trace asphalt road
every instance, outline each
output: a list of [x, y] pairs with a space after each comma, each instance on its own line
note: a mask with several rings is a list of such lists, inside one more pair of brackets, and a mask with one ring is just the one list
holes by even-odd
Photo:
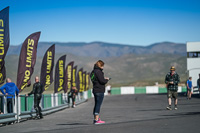
[[189, 133], [187, 132], [199, 133], [200, 131], [199, 122], [200, 124], [200, 98], [197, 96], [191, 100], [187, 100], [185, 96], [179, 96], [178, 110], [171, 110], [173, 111], [166, 110], [167, 102], [166, 95], [136, 95], [126, 95], [110, 96], [106, 96], [103, 103], [101, 111], [101, 119], [107, 122], [103, 125], [93, 125], [93, 117], [92, 112], [94, 103], [93, 99], [87, 100], [89, 101], [80, 105], [75, 108], [66, 109], [46, 116], [41, 120], [30, 120], [22, 122], [17, 124], [0, 127], [0, 133], [13, 133], [11, 132], [20, 133], [38, 132], [45, 133], [43, 132], [54, 133], [110, 133]]

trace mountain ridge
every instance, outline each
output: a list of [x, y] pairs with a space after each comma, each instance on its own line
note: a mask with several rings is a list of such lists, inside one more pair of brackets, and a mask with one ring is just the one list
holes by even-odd
[[[153, 54], [158, 53], [167, 54], [182, 55], [186, 55], [186, 44], [182, 43], [164, 42], [156, 43], [146, 46], [130, 45], [114, 43], [109, 43], [105, 42], [95, 41], [96, 42], [91, 42], [87, 43], [83, 42], [41, 42], [38, 43], [38, 51], [37, 55], [39, 56], [43, 56], [45, 52], [51, 45], [56, 44], [56, 53], [68, 53], [73, 54], [79, 56], [101, 57], [117, 57], [128, 54], [138, 54], [136, 55], [145, 54]], [[15, 46], [11, 45], [8, 51], [8, 55], [19, 55], [21, 47], [21, 45], [17, 45]]]

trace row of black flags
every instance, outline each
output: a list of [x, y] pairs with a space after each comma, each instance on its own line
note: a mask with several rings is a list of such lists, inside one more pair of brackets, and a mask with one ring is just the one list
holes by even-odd
[[[48, 89], [48, 88], [54, 80], [54, 91], [55, 93], [59, 92], [63, 90], [66, 94], [68, 92], [73, 88], [71, 87], [76, 87], [79, 92], [82, 92], [88, 90], [90, 82], [89, 75], [90, 74], [85, 71], [83, 71], [83, 68], [79, 69], [77, 73], [77, 66], [74, 66], [74, 61], [70, 62], [65, 68], [65, 65], [66, 55], [61, 56], [58, 60], [56, 64], [55, 71], [55, 77], [53, 80], [54, 57], [55, 59], [55, 44], [53, 44], [46, 52], [43, 58], [42, 62], [40, 80], [41, 83], [44, 87], [44, 91]], [[27, 37], [22, 46], [19, 58], [19, 61], [17, 77], [17, 87], [19, 88], [20, 92], [24, 90], [27, 86], [30, 86], [31, 82], [31, 77], [34, 71], [34, 67], [36, 62], [37, 54], [37, 47], [41, 32], [36, 32]], [[9, 33], [9, 6], [1, 11], [0, 12], [0, 84], [3, 84], [5, 80], [6, 76], [5, 62], [4, 60], [9, 47], [9, 40], [10, 42]]]

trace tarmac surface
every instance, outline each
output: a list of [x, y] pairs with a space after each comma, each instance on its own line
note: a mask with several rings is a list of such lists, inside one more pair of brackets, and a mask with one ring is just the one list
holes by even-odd
[[69, 108], [46, 116], [41, 120], [29, 120], [19, 123], [11, 125], [0, 127], [0, 133], [28, 133], [32, 132], [49, 133], [114, 133], [189, 133], [187, 132], [199, 133], [200, 131], [199, 122], [200, 124], [200, 97], [197, 96], [188, 101], [185, 96], [179, 96], [178, 106], [178, 110], [174, 110], [174, 106], [172, 110], [166, 110], [167, 105], [167, 99], [166, 94], [161, 95], [157, 94], [153, 95], [138, 94], [136, 95], [125, 95], [105, 96], [102, 107], [100, 116], [102, 120], [106, 121], [106, 124], [100, 125], [93, 125], [93, 116], [92, 114], [94, 103], [93, 97], [86, 102], [80, 105], [75, 108]]

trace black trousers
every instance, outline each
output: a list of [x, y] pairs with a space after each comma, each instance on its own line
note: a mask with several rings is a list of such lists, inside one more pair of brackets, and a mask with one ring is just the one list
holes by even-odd
[[43, 96], [39, 95], [35, 95], [34, 98], [34, 108], [36, 111], [36, 115], [42, 117], [41, 108], [39, 105], [41, 100], [41, 97]]
[[[7, 98], [7, 112], [9, 113], [13, 113], [13, 104], [12, 98]], [[16, 99], [13, 99], [13, 101], [14, 100]], [[14, 102], [15, 102], [16, 101], [14, 101]]]
[[71, 93], [71, 95], [68, 95], [68, 105], [70, 102], [70, 98], [72, 98], [72, 105], [74, 101], [75, 103], [76, 93]]

